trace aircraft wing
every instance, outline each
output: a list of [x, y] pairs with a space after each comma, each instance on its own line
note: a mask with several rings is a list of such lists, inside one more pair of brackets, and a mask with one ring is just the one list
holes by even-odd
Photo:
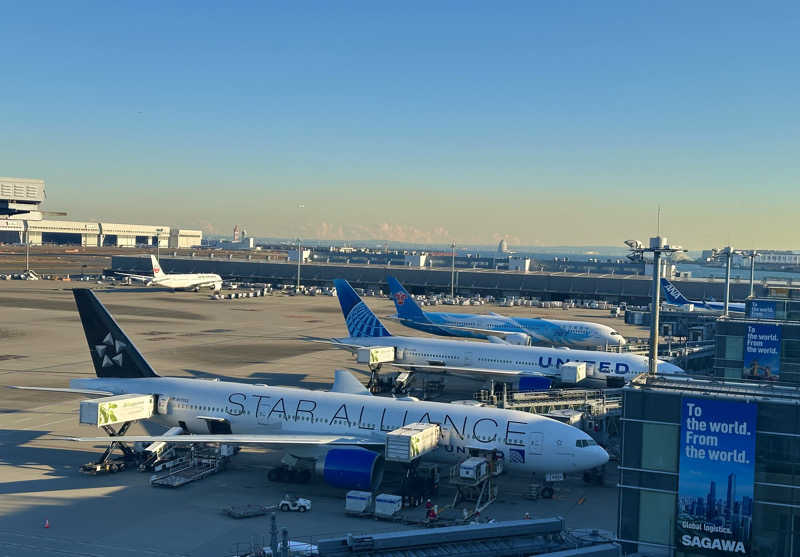
[[219, 281], [214, 280], [210, 280], [208, 281], [207, 281], [192, 283], [191, 287], [194, 288], [198, 288], [214, 286], [215, 284], [219, 282]]
[[490, 329], [486, 329], [478, 327], [460, 326], [445, 324], [437, 324], [437, 326], [446, 329], [452, 329], [481, 334], [487, 336], [492, 336], [504, 339], [508, 336], [522, 334], [528, 334], [521, 331], [505, 331]]
[[150, 282], [154, 280], [154, 276], [148, 276], [129, 273], [115, 272], [116, 276], [117, 275], [125, 276], [137, 281], [146, 282]]
[[556, 375], [541, 372], [537, 373], [532, 373], [527, 371], [507, 370], [503, 370], [480, 368], [452, 366], [426, 365], [412, 364], [392, 363], [393, 366], [408, 369], [429, 373], [443, 373], [455, 375], [484, 378], [490, 377], [509, 378], [524, 376], [529, 376], [552, 377]]
[[[426, 326], [435, 327], [442, 329], [451, 329], [480, 334], [487, 336], [493, 336], [501, 338], [514, 334], [520, 334], [520, 332], [503, 331], [491, 329], [485, 329], [477, 327], [460, 326], [444, 323], [420, 323]], [[405, 324], [406, 322], [411, 323], [418, 323], [411, 319], [403, 318], [396, 315], [391, 315], [389, 316], [385, 316], [385, 318]]]
[[354, 445], [383, 446], [386, 442], [372, 438], [362, 438], [350, 436], [293, 434], [190, 434], [169, 436], [159, 435], [129, 435], [114, 437], [107, 436], [93, 437], [61, 437], [60, 440], [93, 443], [105, 443], [113, 441], [130, 442], [145, 442], [149, 443], [161, 441], [171, 443], [224, 443], [248, 445], [267, 446], [328, 445], [334, 446], [345, 445], [350, 446]]

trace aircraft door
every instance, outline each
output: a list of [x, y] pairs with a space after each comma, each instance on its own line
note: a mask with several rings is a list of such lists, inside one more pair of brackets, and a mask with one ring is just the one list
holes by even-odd
[[473, 352], [465, 352], [464, 357], [464, 365], [467, 366], [472, 366], [474, 365]]

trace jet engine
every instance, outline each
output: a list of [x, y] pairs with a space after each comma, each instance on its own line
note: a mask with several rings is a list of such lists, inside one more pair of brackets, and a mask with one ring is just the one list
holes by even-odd
[[529, 335], [522, 333], [515, 333], [506, 335], [505, 339], [508, 344], [517, 345], [527, 346], [531, 345], [531, 338]]
[[377, 489], [381, 483], [384, 471], [384, 460], [381, 454], [376, 452], [358, 448], [336, 448], [328, 450], [324, 458], [317, 460], [316, 471], [323, 479], [327, 483], [332, 486], [341, 488], [370, 491]]
[[491, 335], [487, 335], [487, 339], [490, 343], [497, 344], [509, 344], [502, 338], [497, 336]]

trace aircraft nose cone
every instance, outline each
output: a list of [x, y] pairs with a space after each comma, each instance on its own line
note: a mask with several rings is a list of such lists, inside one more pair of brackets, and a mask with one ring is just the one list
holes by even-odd
[[657, 366], [657, 372], [667, 374], [684, 374], [685, 370], [674, 364], [667, 362], [660, 361]]
[[625, 338], [621, 336], [619, 336], [618, 338], [617, 336], [618, 345], [621, 346], [622, 346], [628, 343], [627, 342]]
[[592, 447], [593, 452], [592, 459], [593, 463], [592, 467], [596, 467], [601, 466], [605, 464], [609, 461], [609, 455], [606, 450], [599, 446]]

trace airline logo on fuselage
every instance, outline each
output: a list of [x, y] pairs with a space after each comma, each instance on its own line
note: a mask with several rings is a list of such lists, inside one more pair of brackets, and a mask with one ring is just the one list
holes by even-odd
[[436, 423], [450, 431], [460, 442], [467, 438], [486, 446], [509, 445], [524, 450], [529, 422], [516, 420], [498, 415], [469, 416], [455, 411], [451, 414], [440, 409], [428, 409], [424, 407], [412, 410], [406, 405], [381, 406], [345, 402], [323, 409], [314, 398], [298, 399], [291, 397], [239, 392], [228, 393], [224, 412], [231, 416], [255, 415], [260, 425], [291, 421], [324, 424], [329, 428], [347, 426], [371, 432], [387, 433], [410, 423]]

